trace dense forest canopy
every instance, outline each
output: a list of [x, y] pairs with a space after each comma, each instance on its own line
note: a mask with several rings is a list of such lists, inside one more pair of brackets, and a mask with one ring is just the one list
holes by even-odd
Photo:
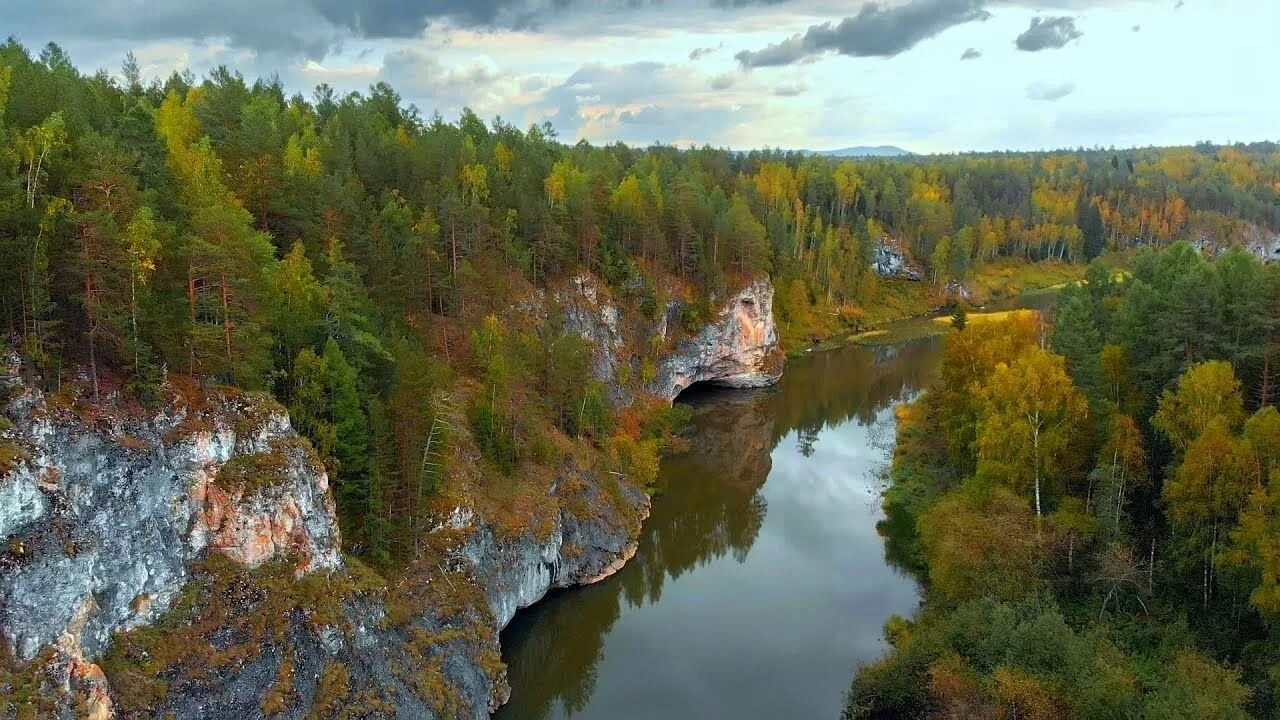
[[522, 129], [467, 113], [455, 122], [423, 115], [383, 83], [344, 97], [321, 85], [309, 99], [220, 67], [200, 82], [187, 75], [144, 84], [132, 56], [119, 73], [81, 74], [62, 50], [51, 43], [35, 56], [13, 39], [0, 48], [0, 325], [51, 388], [82, 373], [94, 394], [122, 385], [146, 396], [168, 371], [275, 393], [333, 472], [350, 549], [385, 559], [393, 530], [410, 524], [444, 472], [433, 463], [455, 410], [488, 460], [504, 471], [549, 452], [534, 428], [589, 439], [641, 476], [652, 473], [664, 420], [651, 427], [606, 404], [604, 390], [587, 380], [591, 349], [577, 336], [505, 326], [495, 318], [535, 287], [551, 287], [582, 271], [596, 275], [645, 312], [654, 312], [672, 286], [692, 300], [686, 324], [696, 327], [699, 308], [750, 276], [770, 272], [781, 289], [776, 307], [782, 321], [803, 326], [824, 317], [856, 318], [878, 300], [884, 281], [871, 268], [878, 245], [898, 246], [939, 287], [997, 259], [1085, 261], [1106, 251], [1192, 240], [1213, 248], [1271, 238], [1280, 230], [1280, 149], [1273, 145], [854, 160], [782, 152], [563, 144], [549, 124]]
[[927, 604], [918, 619], [888, 623], [893, 652], [861, 671], [849, 696], [847, 717], [1206, 718], [1273, 717], [1278, 706], [1280, 579], [1277, 550], [1280, 533], [1280, 416], [1276, 409], [1280, 334], [1280, 271], [1237, 249], [1209, 261], [1181, 242], [1158, 252], [1145, 248], [1133, 258], [1131, 274], [1091, 264], [1084, 284], [1065, 289], [1051, 324], [1032, 312], [1003, 321], [971, 323], [950, 338], [939, 377], [924, 397], [900, 410], [898, 444], [885, 506], [898, 533], [894, 553], [927, 580]]

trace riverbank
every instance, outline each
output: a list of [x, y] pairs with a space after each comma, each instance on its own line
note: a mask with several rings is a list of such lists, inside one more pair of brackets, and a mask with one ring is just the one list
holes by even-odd
[[[938, 334], [941, 330], [928, 321], [953, 303], [944, 290], [933, 283], [898, 279], [878, 279], [874, 291], [874, 299], [858, 307], [838, 312], [829, 308], [815, 307], [806, 313], [789, 313], [779, 320], [779, 337], [784, 350], [790, 357], [852, 344], [882, 345], [902, 343], [915, 338]], [[969, 297], [967, 304], [974, 308], [993, 306], [997, 309], [1016, 309], [1007, 305], [1013, 301], [1043, 292], [1047, 294], [1084, 278], [1085, 265], [1050, 261], [1032, 263], [1003, 257], [972, 270], [964, 285]]]
[[[924, 584], [924, 599], [914, 617], [892, 617], [885, 628], [893, 649], [875, 662], [860, 666], [847, 697], [845, 720], [917, 717], [1022, 717], [1245, 718], [1275, 716], [1276, 638], [1265, 603], [1267, 550], [1257, 548], [1274, 528], [1258, 522], [1275, 488], [1262, 482], [1277, 464], [1262, 448], [1275, 447], [1276, 410], [1266, 405], [1245, 421], [1250, 405], [1240, 389], [1254, 386], [1243, 370], [1216, 359], [1164, 371], [1150, 343], [1185, 329], [1184, 309], [1169, 300], [1186, 287], [1216, 288], [1215, 269], [1183, 247], [1135, 262], [1132, 285], [1114, 273], [1111, 282], [1064, 290], [1050, 344], [1038, 322], [1014, 313], [983, 317], [946, 342], [942, 372], [919, 399], [898, 409], [895, 455], [883, 499], [886, 552]], [[1213, 550], [1186, 519], [1209, 503], [1187, 487], [1215, 473], [1219, 456], [1239, 470], [1233, 481], [1250, 484], [1257, 504], [1214, 520], [1230, 525], [1231, 559], [1215, 576]], [[1127, 359], [1122, 384], [1134, 394], [1115, 404], [1107, 386], [1080, 372], [1097, 366], [1114, 347]], [[1191, 395], [1198, 417], [1187, 452], [1162, 450], [1158, 439], [1175, 437]], [[1227, 298], [1208, 296], [1222, 307], [1242, 307], [1234, 286]], [[1249, 288], [1250, 271], [1231, 276], [1231, 285]], [[1205, 356], [1222, 357], [1224, 350], [1205, 342]], [[1165, 372], [1148, 385], [1128, 380]], [[1213, 600], [1233, 592], [1237, 605]], [[1140, 313], [1128, 326], [1116, 320]], [[1079, 337], [1094, 338], [1082, 351]]]

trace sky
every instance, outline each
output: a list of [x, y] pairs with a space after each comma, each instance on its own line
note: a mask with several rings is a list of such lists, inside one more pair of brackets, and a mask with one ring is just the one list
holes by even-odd
[[385, 80], [427, 117], [436, 112], [451, 120], [465, 108], [521, 126], [550, 121], [563, 141], [694, 144], [743, 149], [766, 147], [825, 150], [857, 145], [895, 145], [920, 153], [1190, 144], [1280, 140], [1280, 41], [1280, 0], [504, 0], [0, 0], [0, 32], [11, 34], [35, 52], [50, 40], [62, 46], [82, 70], [116, 72], [132, 50], [148, 80], [188, 70], [197, 77], [222, 64], [253, 78], [277, 75], [289, 91], [309, 95], [321, 82], [347, 93]]

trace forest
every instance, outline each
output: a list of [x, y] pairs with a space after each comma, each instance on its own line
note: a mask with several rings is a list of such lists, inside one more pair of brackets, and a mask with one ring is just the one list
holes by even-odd
[[[455, 121], [424, 114], [383, 83], [345, 96], [322, 84], [310, 97], [288, 94], [277, 79], [250, 81], [228, 69], [145, 82], [132, 55], [120, 70], [86, 75], [53, 43], [34, 53], [11, 38], [0, 49], [0, 328], [48, 390], [79, 393], [92, 400], [118, 390], [147, 401], [169, 377], [272, 393], [315, 446], [334, 480], [347, 550], [381, 567], [404, 561], [432, 497], [462, 468], [426, 458], [447, 456], [440, 444], [473, 442], [498, 479], [580, 442], [643, 479], [656, 473], [658, 452], [678, 419], [657, 406], [613, 407], [589, 371], [592, 350], [582, 338], [550, 328], [507, 327], [497, 317], [525, 297], [590, 272], [640, 311], [654, 313], [673, 292], [689, 301], [684, 325], [697, 328], [716, 298], [762, 272], [773, 276], [784, 342], [803, 342], [858, 328], [900, 281], [873, 272], [875, 250], [887, 243], [902, 248], [937, 294], [993, 263], [1084, 263], [1103, 254], [1194, 241], [1213, 251], [1280, 231], [1280, 147], [1270, 144], [850, 160], [783, 152], [566, 143], [546, 124], [523, 129], [467, 112]], [[1127, 328], [1134, 393], [1116, 399], [1155, 452], [1167, 441], [1146, 427], [1160, 391], [1195, 358], [1232, 358], [1249, 408], [1258, 405], [1258, 382], [1270, 383], [1270, 354], [1258, 349], [1256, 309], [1240, 310], [1210, 337], [1200, 337], [1219, 292], [1244, 291], [1235, 277], [1200, 286], [1224, 271], [1260, 273], [1237, 254], [1206, 266], [1182, 248], [1120, 285], [1090, 286], [1088, 327], [1066, 352], [1073, 379], [1096, 405], [1109, 400], [1105, 372], [1092, 370], [1092, 346]], [[1197, 527], [1215, 521], [1208, 618], [1255, 620], [1235, 601], [1228, 507], [1218, 517], [1185, 519]], [[1235, 414], [1213, 438], [1241, 443]], [[1169, 322], [1168, 335], [1137, 332], [1150, 317]], [[1045, 482], [1065, 488], [1078, 479], [1064, 467]], [[1123, 537], [1148, 538], [1122, 511]], [[1134, 481], [1134, 499], [1154, 498], [1154, 485]], [[1178, 546], [1193, 554], [1205, 538], [1199, 530]], [[1195, 280], [1167, 277], [1176, 257]], [[967, 443], [957, 440], [955, 459], [976, 462]], [[1177, 532], [1158, 535], [1162, 559]], [[1066, 500], [1049, 496], [1044, 506], [1059, 514]], [[1154, 478], [1166, 456], [1147, 461]]]
[[1276, 378], [1280, 349], [1280, 271], [1237, 249], [1208, 260], [1184, 242], [1158, 251], [1144, 247], [1121, 273], [1097, 260], [1088, 267], [1086, 283], [1065, 289], [1050, 323], [1030, 312], [994, 322], [964, 323], [949, 339], [940, 375], [922, 399], [899, 409], [897, 446], [885, 503], [893, 555], [926, 582], [926, 604], [915, 620], [893, 618], [887, 626], [892, 652], [860, 670], [848, 697], [846, 717], [1153, 718], [1273, 718], [1279, 704], [1280, 646], [1275, 630], [1280, 597], [1280, 468]]

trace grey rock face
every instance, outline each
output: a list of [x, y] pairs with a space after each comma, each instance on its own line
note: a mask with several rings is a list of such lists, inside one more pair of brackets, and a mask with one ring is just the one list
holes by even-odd
[[[208, 682], [172, 690], [165, 699], [162, 712], [181, 719], [263, 718], [262, 699], [277, 683], [282, 664], [289, 663], [293, 680], [289, 688], [294, 695], [273, 717], [300, 720], [310, 717], [323, 691], [324, 676], [340, 665], [352, 694], [367, 693], [378, 698], [382, 713], [366, 707], [364, 716], [405, 718], [411, 720], [438, 720], [441, 716], [408, 681], [429, 659], [411, 650], [416, 632], [448, 638], [427, 648], [428, 657], [440, 660], [439, 673], [454, 687], [465, 706], [447, 716], [489, 718], [492, 680], [475, 661], [480, 649], [465, 635], [447, 632], [475, 619], [471, 618], [440, 618], [430, 615], [416, 619], [409, 628], [388, 629], [381, 624], [388, 612], [379, 600], [359, 597], [343, 607], [342, 627], [315, 629], [301, 615], [290, 616], [283, 642], [266, 645], [256, 658], [240, 664], [231, 672], [219, 673]], [[348, 705], [343, 701], [332, 712]]]
[[912, 266], [905, 253], [897, 243], [887, 237], [883, 237], [876, 241], [872, 266], [875, 273], [880, 277], [904, 279], [914, 281], [922, 281], [922, 276], [918, 269]]
[[56, 409], [36, 390], [22, 389], [5, 413], [14, 426], [4, 436], [28, 456], [0, 480], [0, 532], [8, 541], [7, 552], [0, 556], [0, 634], [17, 660], [25, 661], [69, 635], [85, 658], [100, 655], [113, 632], [148, 623], [166, 611], [189, 577], [188, 563], [211, 547], [253, 566], [287, 553], [300, 559], [299, 571], [339, 568], [338, 531], [326, 477], [302, 445], [281, 454], [282, 471], [279, 481], [251, 493], [228, 494], [213, 482], [220, 468], [234, 457], [266, 452], [296, 439], [287, 417], [272, 404], [256, 422], [245, 422], [245, 416], [258, 414], [259, 398], [219, 398], [187, 429], [183, 422], [195, 419], [196, 411], [170, 405], [149, 419], [132, 418], [107, 406], [97, 407], [92, 424], [71, 411]]
[[615, 401], [622, 400], [617, 380], [619, 359], [618, 354], [624, 343], [619, 323], [620, 317], [618, 309], [607, 296], [607, 292], [592, 277], [581, 275], [573, 279], [568, 290], [557, 298], [564, 306], [565, 326], [593, 344], [596, 349], [594, 375], [615, 394]]
[[736, 388], [758, 388], [773, 385], [780, 379], [783, 365], [772, 308], [774, 291], [769, 279], [760, 279], [750, 284], [722, 306], [717, 318], [705, 326], [695, 337], [679, 343], [674, 352], [661, 360], [656, 378], [649, 388], [654, 394], [671, 399], [695, 383], [704, 382]]
[[[530, 533], [514, 541], [498, 540], [492, 531], [467, 511], [459, 509], [450, 520], [451, 524], [473, 530], [460, 554], [475, 568], [476, 577], [484, 590], [498, 629], [504, 629], [518, 611], [540, 601], [550, 590], [598, 582], [616, 572], [636, 551], [634, 532], [624, 527], [623, 518], [601, 518], [579, 519], [563, 508], [549, 537], [540, 539]], [[650, 501], [646, 494], [623, 483], [624, 500], [631, 506], [627, 511], [638, 523], [648, 516]], [[599, 497], [590, 497], [590, 504], [598, 503]]]
[[1245, 248], [1257, 257], [1262, 263], [1271, 263], [1280, 262], [1280, 236], [1255, 227], [1246, 242]]
[[[780, 377], [784, 361], [779, 347], [773, 311], [774, 289], [768, 277], [753, 281], [721, 305], [718, 313], [693, 337], [680, 341], [673, 350], [663, 354], [658, 364], [656, 377], [646, 390], [671, 401], [694, 383], [704, 382], [739, 388], [763, 387], [775, 384]], [[614, 391], [614, 402], [626, 402], [625, 392], [617, 387], [618, 367], [632, 359], [618, 357], [625, 345], [619, 325], [619, 312], [609, 299], [607, 292], [592, 277], [578, 276], [564, 298], [566, 327], [592, 342], [597, 351], [595, 375]], [[681, 304], [673, 301], [665, 307], [651, 327], [646, 327], [638, 341], [643, 342], [653, 338], [665, 341], [679, 317]]]
[[[113, 716], [106, 681], [92, 659], [104, 653], [113, 633], [151, 623], [170, 608], [191, 578], [191, 562], [213, 550], [251, 567], [279, 557], [299, 558], [298, 571], [341, 569], [338, 532], [326, 477], [307, 447], [298, 445], [287, 418], [276, 406], [249, 407], [258, 400], [221, 398], [194, 423], [192, 411], [172, 404], [148, 419], [105, 419], [95, 424], [54, 409], [39, 392], [24, 388], [5, 409], [14, 426], [3, 439], [17, 442], [29, 457], [0, 480], [0, 532], [11, 542], [0, 564], [0, 634], [17, 660], [27, 662], [47, 647], [56, 648], [63, 692], [86, 687], [101, 718]], [[453, 583], [476, 582], [486, 602], [457, 616], [430, 607], [406, 628], [383, 626], [387, 609], [380, 600], [366, 596], [344, 603], [344, 630], [316, 631], [301, 617], [290, 618], [286, 643], [266, 645], [256, 657], [204, 683], [171, 685], [161, 707], [178, 718], [258, 717], [285, 661], [290, 662], [298, 696], [283, 717], [304, 717], [319, 693], [319, 680], [334, 663], [343, 665], [353, 687], [374, 688], [395, 707], [395, 717], [435, 719], [438, 713], [406, 684], [404, 669], [423, 663], [416, 632], [445, 638], [427, 651], [440, 662], [439, 671], [460, 699], [459, 716], [484, 718], [508, 696], [505, 680], [480, 664], [482, 653], [497, 654], [496, 635], [520, 609], [535, 603], [551, 589], [598, 581], [617, 570], [635, 551], [636, 530], [648, 510], [648, 496], [622, 483], [625, 509], [583, 519], [562, 508], [549, 536], [502, 537], [472, 511], [460, 508], [446, 525], [466, 537], [449, 563]], [[236, 461], [271, 453], [280, 463], [275, 479], [250, 491], [215, 482], [220, 472]], [[593, 483], [585, 483], [586, 506], [608, 506]], [[479, 624], [491, 626], [492, 637], [455, 631]], [[64, 717], [76, 715], [68, 703]]]

